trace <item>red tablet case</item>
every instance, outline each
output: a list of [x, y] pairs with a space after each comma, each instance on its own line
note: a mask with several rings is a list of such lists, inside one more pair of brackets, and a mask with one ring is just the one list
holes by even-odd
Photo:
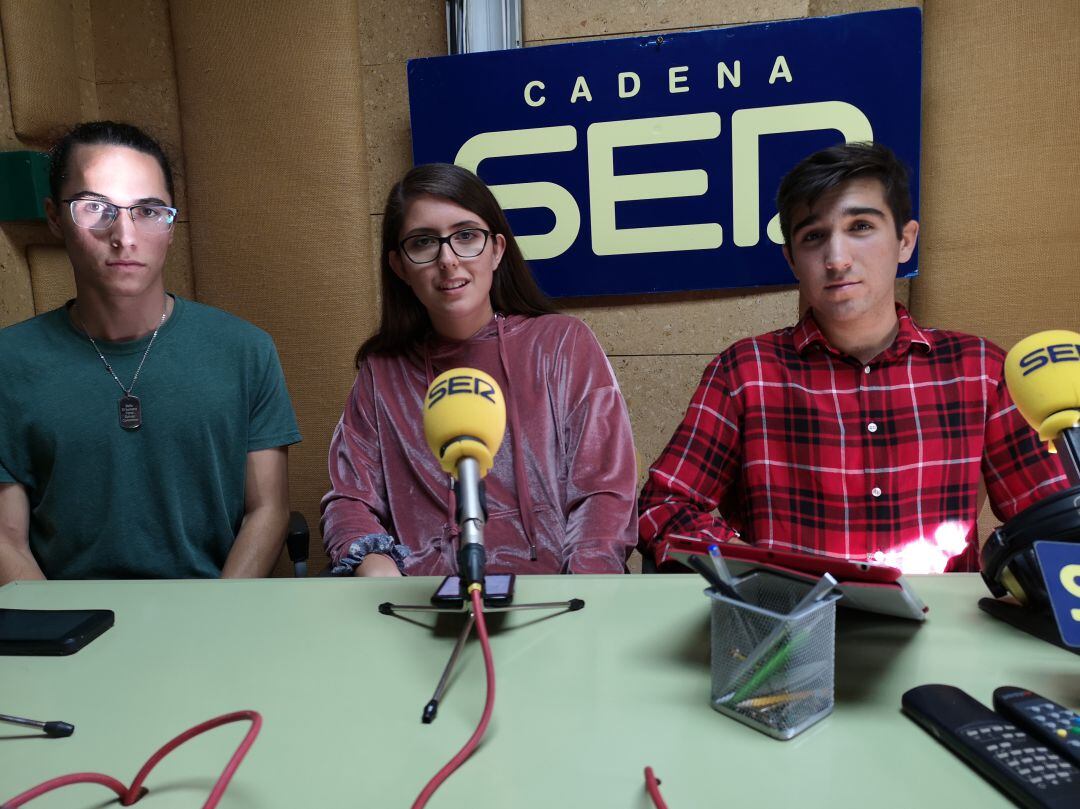
[[708, 555], [709, 545], [719, 544], [723, 558], [734, 576], [759, 568], [813, 584], [826, 572], [838, 580], [837, 588], [842, 594], [840, 605], [856, 609], [924, 622], [929, 608], [923, 603], [897, 568], [823, 556], [768, 549], [739, 544], [718, 543], [680, 535], [672, 535], [660, 542], [659, 566], [669, 562], [683, 563], [691, 554]]

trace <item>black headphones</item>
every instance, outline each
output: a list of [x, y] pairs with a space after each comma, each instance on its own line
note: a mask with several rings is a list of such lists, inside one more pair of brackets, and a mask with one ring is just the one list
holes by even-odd
[[1073, 486], [1029, 506], [991, 534], [981, 551], [981, 567], [983, 579], [994, 596], [1001, 597], [1010, 594], [1023, 604], [1034, 610], [1047, 610], [1050, 605], [1045, 585], [1033, 545], [1035, 541], [1046, 540], [1080, 543], [1080, 486]]

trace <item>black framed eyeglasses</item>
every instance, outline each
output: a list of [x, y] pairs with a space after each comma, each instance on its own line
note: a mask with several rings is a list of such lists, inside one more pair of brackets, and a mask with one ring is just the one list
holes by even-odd
[[143, 231], [160, 233], [170, 231], [177, 216], [177, 209], [167, 206], [146, 204], [130, 206], [119, 206], [103, 200], [88, 198], [74, 198], [61, 200], [69, 205], [72, 220], [78, 227], [94, 230], [106, 230], [114, 224], [121, 210], [126, 210], [137, 228]]
[[419, 234], [406, 238], [399, 243], [399, 247], [414, 264], [425, 264], [437, 260], [443, 244], [447, 244], [455, 255], [461, 258], [471, 258], [480, 255], [486, 247], [490, 231], [479, 228], [466, 228], [443, 237], [432, 234]]

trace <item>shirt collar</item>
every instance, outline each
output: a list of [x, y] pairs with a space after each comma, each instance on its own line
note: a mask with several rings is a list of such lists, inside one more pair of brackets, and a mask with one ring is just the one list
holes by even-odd
[[[932, 333], [922, 329], [916, 324], [904, 306], [898, 302], [895, 304], [899, 325], [898, 331], [893, 343], [880, 355], [883, 360], [894, 359], [904, 356], [914, 346], [921, 346], [927, 354], [933, 350]], [[816, 322], [812, 309], [807, 311], [793, 330], [792, 337], [795, 348], [800, 355], [804, 355], [815, 347], [819, 347], [837, 356], [847, 356], [831, 345]]]

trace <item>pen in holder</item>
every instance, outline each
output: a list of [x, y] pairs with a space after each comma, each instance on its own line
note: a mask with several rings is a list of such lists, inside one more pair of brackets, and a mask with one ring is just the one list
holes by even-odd
[[712, 704], [715, 709], [775, 738], [790, 739], [830, 713], [834, 703], [835, 604], [840, 594], [829, 592], [836, 581], [829, 577], [814, 585], [758, 570], [734, 581], [737, 600], [710, 588], [705, 591], [712, 601]]

